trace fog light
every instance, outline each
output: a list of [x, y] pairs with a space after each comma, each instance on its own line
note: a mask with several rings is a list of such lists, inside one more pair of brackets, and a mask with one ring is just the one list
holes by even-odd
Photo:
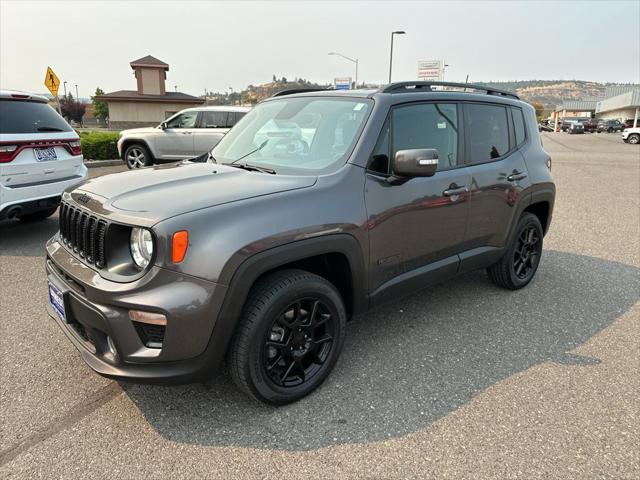
[[162, 314], [156, 313], [133, 310], [130, 310], [128, 313], [130, 319], [137, 322], [149, 324], [156, 325], [166, 326], [167, 322], [166, 316]]

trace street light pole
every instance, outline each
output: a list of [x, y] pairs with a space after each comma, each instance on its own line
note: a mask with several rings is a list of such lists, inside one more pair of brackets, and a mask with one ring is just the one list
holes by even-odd
[[392, 75], [393, 53], [394, 35], [402, 35], [406, 33], [405, 31], [395, 31], [391, 33], [391, 43], [390, 52], [389, 73], [389, 77], [388, 81], [389, 85], [391, 83]]
[[445, 72], [446, 68], [450, 66], [450, 65], [445, 63], [444, 65], [443, 63], [443, 66], [442, 81], [446, 80], [445, 79]]
[[76, 85], [75, 83], [76, 95], [76, 102], [79, 102], [78, 87], [77, 83]]
[[354, 59], [340, 53], [336, 52], [329, 52], [328, 55], [334, 55], [339, 56], [345, 59], [354, 63], [355, 65], [355, 86], [357, 89], [358, 81], [358, 58]]
[[65, 81], [63, 82], [64, 92], [64, 96], [66, 100], [67, 97], [67, 92], [66, 87], [67, 81]]

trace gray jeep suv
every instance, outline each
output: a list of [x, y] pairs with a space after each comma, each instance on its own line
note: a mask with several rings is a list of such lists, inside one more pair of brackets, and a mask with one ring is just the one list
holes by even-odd
[[375, 306], [470, 270], [486, 268], [490, 280], [506, 289], [518, 289], [531, 282], [541, 259], [543, 239], [551, 220], [555, 194], [550, 157], [541, 146], [534, 109], [511, 93], [473, 85], [409, 82], [392, 84], [375, 91], [284, 91], [260, 103], [239, 122], [209, 154], [187, 161], [94, 178], [63, 195], [59, 231], [47, 244], [46, 266], [50, 298], [48, 309], [92, 369], [105, 376], [140, 381], [194, 381], [212, 374], [224, 363], [238, 386], [256, 399], [276, 405], [295, 401], [317, 388], [334, 367], [344, 342], [346, 321]]

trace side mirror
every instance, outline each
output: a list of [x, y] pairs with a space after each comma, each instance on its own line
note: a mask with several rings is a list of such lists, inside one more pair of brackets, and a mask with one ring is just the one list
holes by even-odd
[[161, 122], [160, 127], [163, 131], [164, 130], [167, 128], [167, 123], [168, 122], [165, 121]]
[[429, 177], [435, 175], [438, 165], [438, 154], [436, 149], [410, 149], [408, 150], [401, 150], [397, 151], [394, 158], [392, 167], [393, 175], [390, 179], [392, 183], [401, 183], [413, 177]]

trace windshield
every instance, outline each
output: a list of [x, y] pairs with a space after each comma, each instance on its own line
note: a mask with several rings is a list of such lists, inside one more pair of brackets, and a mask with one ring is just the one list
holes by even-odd
[[345, 162], [355, 143], [373, 104], [370, 99], [306, 97], [286, 98], [265, 102], [257, 106], [239, 121], [237, 125], [226, 134], [211, 153], [218, 163], [233, 164], [246, 164], [269, 168], [284, 174], [316, 174], [327, 173], [337, 168]]

